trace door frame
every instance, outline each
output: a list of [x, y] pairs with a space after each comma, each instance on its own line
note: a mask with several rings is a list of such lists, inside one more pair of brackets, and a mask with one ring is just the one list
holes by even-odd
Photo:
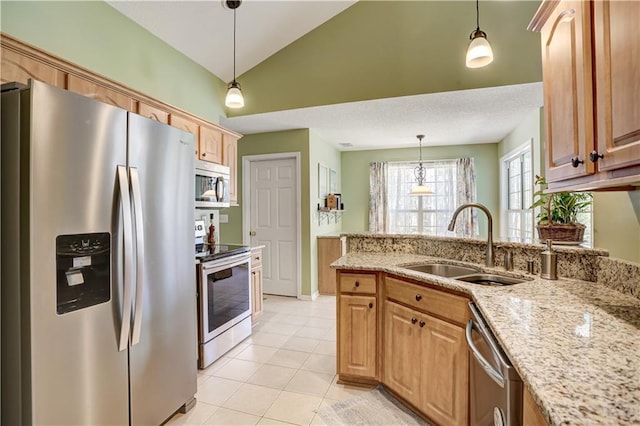
[[[294, 159], [296, 174], [295, 178], [296, 184], [296, 196], [297, 200], [296, 205], [296, 235], [295, 237], [297, 245], [296, 260], [298, 266], [296, 280], [296, 298], [301, 299], [302, 264], [301, 217], [301, 164], [299, 152], [285, 152], [269, 154], [249, 155], [243, 155], [243, 166], [242, 171], [243, 175], [242, 186], [242, 205], [251, 207], [250, 199], [251, 191], [251, 180], [250, 175], [252, 162], [285, 159]], [[242, 240], [244, 245], [250, 245], [249, 230], [249, 226], [251, 218], [251, 213], [249, 208], [242, 208]]]

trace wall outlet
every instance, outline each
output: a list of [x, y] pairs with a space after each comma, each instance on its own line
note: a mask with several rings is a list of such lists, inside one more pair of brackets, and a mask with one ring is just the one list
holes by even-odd
[[228, 223], [229, 219], [227, 214], [221, 214], [219, 217], [220, 224], [221, 223]]

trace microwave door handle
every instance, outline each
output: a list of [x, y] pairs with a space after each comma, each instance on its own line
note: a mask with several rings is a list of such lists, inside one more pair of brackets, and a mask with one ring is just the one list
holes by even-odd
[[[133, 252], [131, 203], [128, 178], [125, 166], [118, 166], [117, 169], [119, 199], [122, 210], [124, 249], [124, 263], [123, 296], [120, 333], [118, 345], [118, 352], [127, 349], [129, 338], [132, 304], [132, 290]], [[120, 275], [118, 278], [123, 279]]]
[[221, 176], [217, 178], [216, 185], [216, 195], [217, 201], [221, 202], [224, 201], [225, 193], [225, 186], [224, 177]]
[[131, 342], [132, 346], [137, 344], [140, 339], [143, 307], [144, 277], [144, 227], [139, 175], [137, 168], [131, 167], [130, 172], [131, 189], [134, 205], [134, 212], [136, 236], [136, 290], [134, 314], [133, 328], [131, 336]]
[[500, 387], [504, 388], [504, 378], [499, 372], [494, 369], [491, 365], [482, 355], [478, 349], [473, 342], [472, 336], [472, 332], [474, 328], [479, 332], [483, 339], [488, 339], [481, 331], [474, 321], [471, 318], [467, 323], [465, 336], [466, 338], [467, 344], [472, 354], [489, 377], [497, 383]]

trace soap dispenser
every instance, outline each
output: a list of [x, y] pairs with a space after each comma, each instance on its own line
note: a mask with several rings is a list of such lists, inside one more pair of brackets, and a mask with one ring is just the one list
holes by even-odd
[[557, 257], [556, 253], [552, 250], [552, 240], [548, 239], [546, 242], [547, 246], [546, 250], [541, 253], [541, 278], [551, 280], [557, 280]]

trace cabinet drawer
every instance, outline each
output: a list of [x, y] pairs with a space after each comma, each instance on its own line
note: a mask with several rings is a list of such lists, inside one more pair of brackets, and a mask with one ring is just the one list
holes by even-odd
[[451, 294], [441, 291], [413, 284], [390, 277], [385, 277], [386, 294], [388, 299], [392, 299], [425, 312], [429, 312], [441, 317], [462, 325], [465, 325], [470, 316], [468, 308], [468, 299], [464, 297]]
[[345, 293], [363, 293], [376, 294], [376, 274], [362, 274], [342, 273], [340, 276], [340, 292]]
[[254, 268], [262, 265], [262, 250], [260, 249], [255, 249], [251, 251], [251, 267]]

